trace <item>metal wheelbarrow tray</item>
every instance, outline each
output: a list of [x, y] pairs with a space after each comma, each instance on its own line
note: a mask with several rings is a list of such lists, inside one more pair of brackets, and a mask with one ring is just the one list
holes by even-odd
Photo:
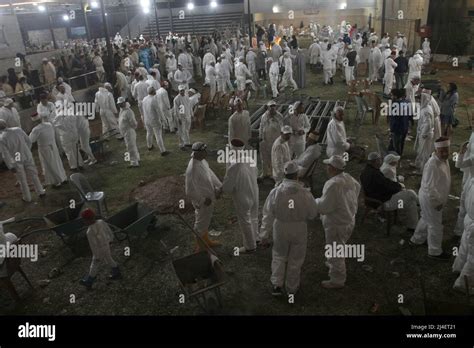
[[33, 217], [17, 220], [16, 223], [28, 221], [42, 220], [46, 224], [46, 228], [38, 229], [28, 232], [20, 237], [24, 238], [27, 236], [41, 232], [53, 231], [60, 237], [64, 244], [72, 248], [73, 246], [81, 236], [81, 232], [86, 230], [88, 228], [80, 216], [80, 213], [84, 205], [84, 202], [77, 202], [75, 208], [70, 208], [68, 207], [56, 210], [41, 217]]
[[[155, 211], [146, 206], [136, 202], [110, 217], [105, 220], [113, 230], [117, 240], [121, 241], [125, 239], [130, 240], [129, 236], [132, 234], [138, 234], [144, 231], [148, 231], [152, 229], [156, 221]], [[117, 234], [121, 234], [125, 234], [125, 238], [118, 238]]]
[[220, 262], [213, 262], [210, 254], [206, 250], [193, 254], [174, 260], [172, 264], [179, 281], [181, 287], [187, 300], [193, 298], [203, 310], [209, 313], [218, 308], [222, 308], [222, 299], [220, 290], [220, 286], [226, 283], [225, 273]]

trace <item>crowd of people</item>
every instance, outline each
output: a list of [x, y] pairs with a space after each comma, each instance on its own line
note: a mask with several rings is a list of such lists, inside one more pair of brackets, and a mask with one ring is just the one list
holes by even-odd
[[[235, 151], [250, 150], [252, 136], [249, 112], [246, 108], [250, 90], [259, 88], [269, 78], [274, 99], [287, 87], [299, 89], [294, 73], [296, 65], [299, 84], [304, 83], [305, 63], [295, 35], [291, 30], [280, 38], [273, 24], [267, 31], [257, 26], [257, 47], [251, 48], [249, 35], [221, 36], [217, 33], [203, 37], [170, 34], [164, 38], [122, 39], [118, 33], [113, 40], [113, 57], [108, 57], [103, 41], [77, 44], [70, 51], [73, 56], [71, 65], [45, 58], [43, 62], [43, 82], [52, 88], [41, 93], [33, 118], [34, 127], [29, 136], [22, 130], [18, 114], [4, 87], [3, 105], [0, 111], [0, 148], [7, 166], [16, 176], [25, 202], [32, 202], [28, 181], [29, 176], [39, 197], [47, 194], [39, 178], [31, 148], [36, 141], [46, 185], [60, 187], [67, 179], [60, 153], [65, 153], [70, 170], [78, 171], [97, 162], [89, 145], [90, 133], [88, 115], [64, 108], [76, 102], [72, 94], [73, 88], [63, 78], [92, 64], [100, 86], [93, 100], [102, 122], [102, 133], [123, 139], [131, 169], [140, 166], [140, 150], [137, 145], [137, 129], [140, 119], [145, 128], [147, 150], [152, 151], [156, 145], [162, 156], [172, 155], [163, 142], [164, 131], [178, 136], [180, 150], [192, 152], [186, 172], [185, 191], [195, 210], [195, 230], [202, 237], [196, 240], [196, 250], [202, 250], [204, 241], [211, 248], [219, 244], [209, 238], [209, 230], [216, 201], [224, 193], [232, 196], [243, 243], [238, 252], [250, 254], [273, 243], [271, 270], [272, 295], [297, 294], [307, 247], [307, 222], [320, 215], [327, 244], [347, 245], [354, 229], [360, 193], [377, 200], [388, 210], [402, 209], [407, 214], [406, 225], [413, 245], [427, 245], [429, 258], [446, 261], [452, 257], [442, 249], [443, 233], [442, 214], [447, 205], [451, 182], [449, 165], [450, 147], [450, 124], [458, 98], [454, 83], [437, 101], [428, 90], [420, 88], [422, 65], [429, 62], [429, 41], [425, 41], [422, 48], [406, 62], [407, 42], [400, 32], [391, 43], [388, 33], [379, 38], [375, 32], [361, 32], [354, 27], [343, 32], [313, 25], [314, 43], [309, 47], [310, 66], [322, 65], [324, 84], [333, 84], [337, 67], [341, 69], [348, 84], [358, 76], [364, 76], [373, 82], [383, 81], [385, 95], [396, 103], [421, 102], [421, 113], [403, 118], [390, 117], [391, 139], [390, 151], [383, 159], [378, 151], [369, 153], [366, 166], [357, 180], [344, 170], [354, 146], [345, 129], [343, 108], [337, 106], [327, 127], [325, 147], [318, 144], [319, 134], [312, 129], [302, 101], [292, 104], [287, 116], [283, 117], [275, 100], [269, 100], [259, 126], [260, 154], [262, 173], [248, 159], [227, 163], [226, 174], [222, 182], [210, 168], [207, 160], [207, 145], [200, 141], [192, 141], [190, 132], [196, 109], [201, 102], [203, 85], [210, 90], [208, 104], [230, 93], [232, 114], [228, 120], [228, 146]], [[469, 277], [471, 293], [474, 288], [474, 179], [474, 133], [460, 151], [455, 165], [464, 172], [461, 206], [455, 232], [461, 239], [460, 248], [452, 270], [461, 274], [453, 287], [466, 292], [463, 276]], [[90, 272], [81, 283], [90, 288], [95, 280], [99, 259], [111, 267], [113, 279], [120, 278], [120, 271], [109, 250], [110, 228], [88, 208], [82, 215], [89, 226], [88, 237], [94, 257]], [[416, 165], [422, 175], [420, 192], [406, 189], [397, 171], [407, 131], [418, 115]], [[327, 158], [322, 161], [326, 166], [328, 178], [323, 188], [321, 197], [315, 198], [302, 181], [310, 167], [323, 156], [324, 148]], [[321, 282], [322, 287], [332, 289], [344, 287], [346, 280], [345, 257], [327, 257], [330, 278]], [[273, 180], [276, 185], [265, 200], [259, 227], [259, 182]]]

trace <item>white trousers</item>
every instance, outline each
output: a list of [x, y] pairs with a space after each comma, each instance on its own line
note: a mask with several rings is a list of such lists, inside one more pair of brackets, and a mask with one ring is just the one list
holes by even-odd
[[163, 140], [162, 135], [162, 126], [156, 127], [149, 125], [145, 125], [146, 131], [146, 137], [147, 147], [150, 148], [153, 146], [153, 135], [155, 138], [160, 152], [165, 152], [166, 150]]
[[80, 154], [77, 141], [73, 141], [75, 142], [70, 142], [64, 143], [63, 141], [63, 148], [66, 154], [66, 155], [70, 169], [77, 169], [78, 166], [82, 167], [83, 165], [83, 159], [81, 154]]
[[287, 73], [285, 72], [282, 77], [281, 88], [281, 89], [285, 89], [288, 86], [292, 86], [294, 90], [298, 89], [297, 83], [295, 81], [292, 73]]
[[191, 144], [190, 135], [191, 120], [187, 118], [181, 119], [181, 124], [178, 124], [178, 128], [179, 146], [182, 147], [186, 145]]
[[325, 68], [323, 69], [324, 79], [324, 83], [327, 84], [329, 83], [331, 78], [332, 78], [333, 75], [332, 74], [331, 68]]
[[272, 271], [271, 282], [275, 287], [285, 287], [288, 293], [292, 294], [296, 293], [300, 285], [300, 280], [301, 268], [304, 262], [307, 248], [307, 229], [306, 222], [299, 222], [285, 223], [275, 219], [273, 227]]
[[95, 160], [95, 157], [90, 146], [90, 130], [86, 129], [88, 130], [80, 131], [79, 134], [80, 146], [83, 152], [85, 152], [88, 157], [89, 160]]
[[426, 240], [428, 243], [428, 254], [435, 256], [442, 254], [443, 227], [442, 220], [442, 211], [437, 211], [430, 201], [428, 196], [422, 191], [420, 191], [419, 196], [421, 211], [421, 217], [416, 227], [415, 232], [411, 238], [411, 241], [415, 244], [423, 244]]
[[[341, 225], [336, 225], [326, 222], [323, 225], [325, 232], [325, 237], [326, 245], [330, 245], [332, 246], [334, 242], [338, 245], [345, 245], [353, 232], [354, 224], [345, 226]], [[344, 285], [346, 280], [346, 272], [345, 257], [332, 257], [327, 259], [326, 263], [329, 269], [329, 280], [333, 283], [339, 285]]]
[[465, 227], [464, 232], [462, 236], [460, 247], [452, 268], [454, 272], [460, 272], [459, 276], [456, 280], [454, 284], [454, 288], [466, 289], [464, 277], [467, 276], [468, 280], [470, 294], [474, 293], [474, 224], [472, 219], [468, 216], [466, 216], [465, 223]]
[[124, 141], [126, 146], [126, 150], [129, 154], [130, 158], [130, 165], [135, 166], [139, 164], [140, 159], [140, 155], [137, 147], [136, 140], [136, 131], [133, 129], [129, 129], [123, 134], [124, 136]]
[[349, 85], [350, 85], [350, 81], [351, 81], [355, 79], [354, 74], [354, 66], [346, 66], [344, 67], [345, 75], [346, 84]]
[[278, 80], [279, 76], [278, 75], [270, 74], [270, 81], [272, 92], [273, 98], [279, 97], [278, 96]]
[[390, 94], [393, 87], [394, 81], [394, 73], [384, 74], [384, 94], [388, 95]]
[[212, 217], [214, 209], [214, 201], [208, 206], [202, 204], [198, 207], [197, 208], [195, 204], [194, 206], [195, 210], [195, 220], [194, 229], [202, 236], [208, 231]]
[[[417, 225], [418, 221], [418, 210], [417, 205], [418, 201], [418, 197], [415, 191], [411, 190], [403, 190], [393, 195], [392, 195], [391, 199], [385, 202], [384, 206], [386, 210], [391, 211], [399, 209], [403, 209], [407, 215], [407, 228], [411, 229], [415, 229]], [[400, 205], [403, 208], [399, 208]]]
[[258, 237], [258, 199], [249, 207], [241, 207], [243, 206], [234, 199], [234, 205], [240, 229], [243, 239], [243, 246], [248, 250], [252, 250], [256, 249], [256, 241]]
[[96, 258], [94, 255], [90, 266], [89, 276], [94, 277], [96, 276], [98, 272], [101, 265], [104, 264], [111, 268], [113, 268], [117, 267], [117, 264], [111, 256], [110, 247], [104, 247], [102, 253], [102, 258]]
[[20, 185], [22, 193], [22, 197], [25, 201], [30, 202], [32, 200], [27, 178], [27, 175], [31, 179], [35, 190], [38, 195], [46, 193], [39, 179], [37, 169], [34, 162], [16, 162], [16, 177]]

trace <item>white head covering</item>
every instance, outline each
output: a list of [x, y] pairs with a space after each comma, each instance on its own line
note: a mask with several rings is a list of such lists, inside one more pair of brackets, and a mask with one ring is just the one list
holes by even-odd
[[326, 164], [330, 165], [335, 168], [340, 170], [344, 170], [346, 163], [343, 158], [343, 157], [338, 155], [334, 155], [327, 159], [323, 160], [323, 163]]
[[296, 161], [290, 161], [286, 163], [284, 167], [284, 173], [287, 174], [293, 174], [298, 173], [298, 171], [300, 168]]
[[384, 159], [384, 163], [385, 163], [389, 164], [393, 162], [398, 162], [400, 160], [400, 156], [399, 156], [392, 154], [387, 154]]

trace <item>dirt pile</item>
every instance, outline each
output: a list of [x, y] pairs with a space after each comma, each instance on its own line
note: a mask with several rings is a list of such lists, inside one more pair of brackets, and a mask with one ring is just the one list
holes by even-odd
[[171, 213], [177, 211], [181, 213], [189, 213], [194, 210], [190, 201], [186, 199], [185, 190], [185, 177], [181, 175], [179, 176], [169, 176], [148, 182], [143, 182], [131, 192], [131, 198], [141, 203], [145, 204], [151, 208], [156, 210], [160, 213]]

